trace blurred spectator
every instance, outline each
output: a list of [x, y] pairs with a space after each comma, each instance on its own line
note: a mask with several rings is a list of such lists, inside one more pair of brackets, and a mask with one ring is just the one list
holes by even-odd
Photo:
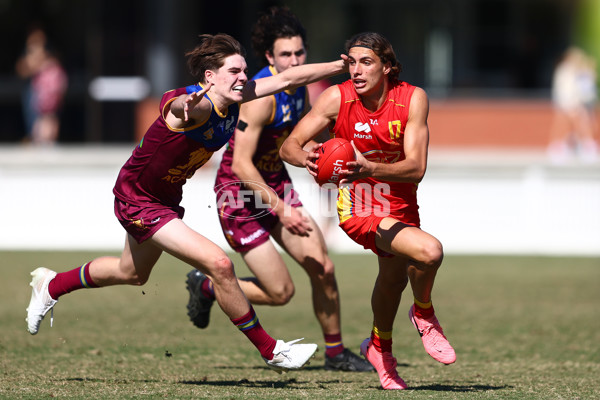
[[59, 116], [68, 82], [67, 76], [58, 59], [48, 50], [46, 33], [37, 27], [31, 31], [26, 40], [24, 53], [16, 63], [16, 72], [22, 79], [28, 79], [28, 84], [26, 90], [23, 94], [23, 110], [27, 134], [26, 141], [30, 141], [35, 144], [48, 145], [54, 144], [58, 139], [60, 125]]
[[555, 116], [548, 148], [548, 155], [553, 163], [564, 163], [575, 153], [585, 162], [595, 162], [598, 158], [598, 143], [596, 139], [596, 125], [597, 80], [595, 60], [579, 48], [571, 47], [565, 53], [555, 69], [553, 80], [552, 97], [555, 108]]

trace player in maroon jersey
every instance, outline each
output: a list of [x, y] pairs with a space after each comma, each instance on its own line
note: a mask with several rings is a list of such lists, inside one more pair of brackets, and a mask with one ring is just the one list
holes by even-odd
[[114, 188], [116, 216], [127, 232], [124, 250], [120, 257], [100, 257], [70, 271], [58, 273], [46, 268], [39, 268], [32, 272], [32, 295], [27, 315], [28, 331], [32, 334], [37, 334], [42, 319], [55, 305], [59, 297], [74, 290], [124, 284], [139, 285], [146, 283], [154, 266], [164, 251], [191, 265], [212, 278], [217, 301], [224, 312], [258, 349], [268, 366], [278, 371], [303, 367], [316, 350], [317, 344], [301, 344], [272, 339], [262, 328], [254, 311], [239, 287], [231, 260], [221, 248], [182, 222], [184, 211], [180, 204], [184, 183], [211, 158], [212, 153], [227, 143], [235, 128], [239, 112], [238, 104], [281, 91], [293, 88], [343, 72], [347, 67], [344, 59], [329, 63], [307, 65], [264, 79], [248, 82], [243, 49], [237, 40], [226, 34], [213, 35], [201, 35], [201, 43], [187, 55], [188, 68], [198, 83], [168, 92], [162, 98], [159, 115], [121, 170]]
[[[374, 371], [370, 363], [344, 347], [341, 331], [339, 295], [332, 262], [328, 255], [322, 233], [312, 218], [304, 209], [292, 187], [292, 183], [278, 152], [281, 143], [309, 108], [306, 87], [300, 87], [293, 91], [285, 91], [246, 103], [241, 108], [238, 126], [223, 155], [215, 184], [220, 222], [224, 233], [231, 247], [240, 254], [256, 278], [240, 278], [239, 283], [249, 301], [254, 304], [281, 305], [287, 304], [294, 294], [294, 285], [285, 263], [273, 241], [277, 242], [309, 275], [312, 288], [313, 309], [322, 329], [326, 346], [325, 357], [325, 370]], [[297, 17], [286, 8], [273, 7], [259, 18], [252, 31], [252, 45], [256, 54], [266, 64], [253, 79], [276, 75], [306, 62], [306, 32]], [[195, 325], [204, 329], [208, 324], [214, 297], [211, 280], [195, 269], [188, 273], [187, 286], [189, 293], [188, 314]], [[241, 199], [243, 191], [254, 191], [266, 208], [256, 208], [253, 196], [246, 196], [244, 203], [230, 199]]]
[[348, 164], [338, 197], [338, 213], [341, 228], [355, 241], [378, 255], [379, 271], [371, 299], [374, 318], [371, 336], [361, 344], [361, 352], [377, 369], [383, 389], [405, 389], [406, 385], [396, 372], [396, 360], [392, 354], [392, 328], [403, 291], [409, 281], [415, 298], [409, 312], [409, 317], [421, 336], [426, 351], [435, 359], [445, 364], [451, 364], [456, 360], [455, 352], [448, 342], [435, 315], [431, 300], [431, 294], [436, 273], [442, 262], [443, 252], [441, 243], [434, 237], [420, 229], [416, 190], [426, 170], [429, 133], [427, 122], [429, 107], [426, 92], [396, 78], [401, 69], [390, 43], [378, 33], [364, 33], [355, 36], [346, 43], [350, 66], [350, 80], [324, 91], [310, 112], [299, 123], [280, 149], [281, 158], [295, 166], [306, 167], [312, 175], [316, 175], [315, 148], [307, 152], [302, 149], [321, 130], [328, 127], [333, 135], [352, 141], [358, 159]]

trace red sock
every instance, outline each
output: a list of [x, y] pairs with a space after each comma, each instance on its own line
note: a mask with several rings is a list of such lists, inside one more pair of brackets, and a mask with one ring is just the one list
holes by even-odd
[[252, 342], [259, 351], [262, 357], [268, 360], [273, 359], [273, 351], [276, 345], [276, 340], [266, 333], [259, 322], [258, 318], [255, 313], [251, 305], [250, 307], [250, 311], [240, 318], [230, 319], [237, 326], [240, 331], [246, 335], [248, 339]]
[[56, 300], [61, 296], [75, 290], [85, 288], [94, 288], [99, 287], [92, 280], [89, 273], [89, 266], [91, 262], [89, 262], [81, 266], [69, 271], [57, 274], [55, 278], [49, 283], [48, 290], [51, 297]]
[[392, 352], [392, 343], [391, 332], [381, 332], [381, 334], [385, 334], [387, 337], [389, 333], [389, 339], [382, 338], [374, 332], [376, 331], [372, 331], [371, 336], [371, 342], [374, 347], [381, 353], [386, 352]]
[[429, 302], [429, 307], [423, 307], [418, 304], [415, 301], [414, 308], [414, 312], [416, 316], [422, 319], [428, 319], [434, 316], [434, 308], [431, 304], [431, 302]]
[[342, 343], [341, 333], [336, 334], [324, 334], [326, 349], [325, 355], [330, 358], [335, 356], [343, 352], [344, 348], [343, 341]]

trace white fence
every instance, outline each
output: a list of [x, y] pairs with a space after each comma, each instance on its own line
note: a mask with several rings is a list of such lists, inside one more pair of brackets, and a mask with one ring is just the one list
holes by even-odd
[[[600, 165], [583, 165], [575, 162], [561, 166], [553, 166], [547, 163], [541, 154], [512, 151], [490, 151], [448, 152], [433, 149], [430, 154], [429, 170], [419, 188], [422, 228], [442, 240], [446, 253], [486, 254], [600, 255]], [[0, 249], [57, 249], [120, 250], [123, 244], [124, 232], [114, 216], [112, 188], [119, 169], [131, 153], [133, 146], [115, 147], [60, 147], [44, 149], [17, 147], [0, 147]], [[213, 191], [214, 169], [201, 170], [185, 185], [183, 205], [186, 209], [185, 222], [229, 251], [218, 222]], [[365, 251], [348, 239], [338, 227], [327, 199], [304, 170], [288, 166], [301, 200], [324, 229], [329, 247], [334, 252]]]

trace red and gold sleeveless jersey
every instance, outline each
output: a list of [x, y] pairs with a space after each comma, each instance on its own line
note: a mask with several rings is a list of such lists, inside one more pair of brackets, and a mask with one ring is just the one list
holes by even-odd
[[[392, 83], [385, 102], [376, 112], [371, 112], [364, 107], [350, 80], [338, 85], [341, 95], [341, 103], [337, 120], [331, 131], [333, 136], [353, 141], [357, 148], [369, 161], [381, 163], [393, 163], [405, 159], [404, 144], [404, 131], [408, 118], [410, 101], [415, 87], [405, 82], [397, 81]], [[355, 181], [349, 186], [339, 190], [338, 209], [341, 223], [353, 216], [392, 216], [408, 224], [419, 226], [419, 217], [416, 193], [418, 184], [383, 181], [371, 177]]]

